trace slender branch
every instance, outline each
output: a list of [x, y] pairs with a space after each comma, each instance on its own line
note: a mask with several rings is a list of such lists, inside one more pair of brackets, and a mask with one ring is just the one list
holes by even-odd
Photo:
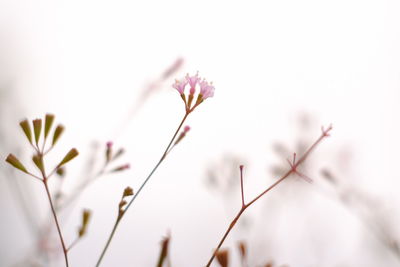
[[43, 179], [29, 172], [27, 172], [27, 174], [36, 179], [40, 181], [43, 181]]
[[240, 166], [241, 176], [241, 181], [242, 203], [242, 207], [232, 221], [217, 246], [217, 247], [208, 262], [206, 267], [210, 267], [216, 255], [227, 237], [245, 210], [253, 204], [259, 199], [287, 178], [292, 174], [298, 174], [297, 168], [300, 164], [306, 160], [309, 155], [324, 138], [329, 136], [329, 131], [333, 128], [330, 126], [325, 131], [322, 127], [322, 133], [320, 137], [316, 140], [304, 154], [296, 163], [295, 159], [295, 155], [293, 159], [293, 164], [290, 164], [290, 169], [280, 178], [274, 183], [257, 196], [247, 204], [244, 204], [243, 183], [242, 170], [243, 166]]
[[240, 179], [241, 193], [242, 207], [246, 206], [245, 205], [244, 193], [243, 180], [243, 165], [240, 165]]
[[127, 205], [123, 212], [117, 219], [112, 230], [105, 246], [96, 264], [96, 267], [100, 266], [100, 265], [105, 254], [110, 244], [119, 224], [126, 212], [138, 196], [147, 183], [158, 168], [159, 166], [164, 160], [168, 154], [173, 143], [182, 126], [186, 120], [191, 111], [189, 111], [185, 113], [185, 114], [177, 129], [174, 134], [165, 150], [157, 164], [155, 166], [148, 175], [138, 190], [133, 196], [129, 203]]
[[68, 252], [82, 239], [78, 237], [68, 246], [67, 250]]
[[52, 212], [56, 225], [58, 233], [63, 250], [65, 261], [66, 267], [68, 267], [69, 266], [67, 252], [68, 254], [68, 249], [66, 248], [64, 240], [62, 234], [61, 230], [56, 213], [53, 203], [48, 186], [47, 181], [48, 180], [44, 177], [43, 181], [46, 191], [51, 208]]

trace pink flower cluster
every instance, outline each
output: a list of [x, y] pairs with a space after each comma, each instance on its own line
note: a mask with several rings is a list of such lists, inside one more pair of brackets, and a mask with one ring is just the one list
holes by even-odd
[[[204, 78], [202, 79], [198, 76], [198, 72], [197, 74], [190, 77], [188, 73], [184, 78], [180, 80], [176, 80], [172, 87], [176, 89], [180, 94], [186, 106], [186, 110], [189, 112], [191, 111], [206, 99], [210, 97], [213, 97], [215, 88], [211, 83], [207, 82]], [[197, 97], [196, 103], [192, 106], [192, 102], [196, 91], [196, 87], [199, 87], [200, 91]], [[188, 99], [186, 100], [185, 89], [189, 83], [189, 88], [190, 86]]]

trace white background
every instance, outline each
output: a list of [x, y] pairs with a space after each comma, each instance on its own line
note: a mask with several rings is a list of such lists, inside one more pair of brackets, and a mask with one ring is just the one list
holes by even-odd
[[[88, 235], [70, 254], [71, 266], [93, 266], [111, 229], [122, 189], [128, 185], [137, 188], [157, 161], [183, 115], [183, 103], [171, 86], [174, 76], [162, 83], [157, 93], [152, 95], [128, 123], [126, 118], [146, 86], [180, 56], [186, 62], [177, 74], [177, 78], [199, 71], [201, 76], [213, 81], [216, 89], [215, 97], [206, 101], [189, 117], [191, 132], [160, 168], [122, 223], [102, 266], [155, 266], [161, 238], [170, 230], [172, 236], [171, 255], [173, 266], [203, 266], [233, 215], [241, 198], [206, 187], [206, 170], [225, 155], [239, 155], [246, 164], [246, 195], [255, 195], [275, 179], [269, 170], [274, 163], [284, 161], [274, 154], [271, 144], [280, 140], [294, 152], [296, 138], [306, 133], [299, 131], [298, 120], [306, 113], [312, 117], [312, 125], [304, 137], [310, 142], [318, 137], [321, 125], [333, 124], [332, 137], [321, 145], [315, 153], [309, 175], [317, 182], [311, 185], [301, 182], [283, 184], [249, 211], [250, 227], [233, 231], [225, 246], [232, 248], [235, 267], [237, 254], [234, 245], [238, 239], [249, 242], [251, 266], [259, 266], [269, 260], [291, 266], [398, 266], [399, 262], [379, 242], [358, 217], [333, 197], [334, 190], [325, 188], [318, 171], [325, 166], [341, 175], [351, 194], [359, 190], [372, 198], [383, 215], [388, 217], [394, 239], [400, 240], [398, 207], [400, 130], [399, 125], [400, 75], [400, 2], [396, 1], [142, 1], [1, 1], [0, 6], [0, 71], [2, 132], [7, 143], [0, 151], [2, 158], [16, 148], [22, 160], [28, 161], [30, 153], [18, 127], [18, 119], [41, 117], [49, 111], [68, 128], [53, 157], [60, 157], [72, 145], [81, 151], [80, 158], [71, 163], [66, 184], [69, 191], [78, 180], [92, 141], [114, 140], [117, 147], [123, 146], [128, 152], [121, 162], [129, 161], [132, 167], [128, 172], [101, 178], [83, 194], [67, 223], [63, 227], [67, 241], [72, 241], [79, 223], [80, 207], [88, 207], [94, 212]], [[0, 266], [9, 266], [25, 256], [31, 243], [26, 225], [7, 181], [8, 177], [4, 174], [0, 181], [1, 221]], [[47, 205], [41, 184], [27, 181], [24, 185], [33, 195], [40, 208], [37, 219], [46, 219]], [[20, 175], [16, 178], [23, 182], [30, 178]]]

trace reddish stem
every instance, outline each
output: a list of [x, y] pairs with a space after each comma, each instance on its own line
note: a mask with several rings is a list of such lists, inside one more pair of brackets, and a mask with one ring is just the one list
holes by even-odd
[[243, 184], [243, 166], [240, 166], [241, 176], [241, 184], [242, 204], [241, 208], [230, 224], [228, 228], [217, 246], [217, 247], [209, 260], [206, 267], [210, 267], [216, 255], [227, 237], [245, 210], [253, 204], [259, 199], [279, 184], [291, 175], [292, 173], [295, 174], [297, 173], [297, 167], [303, 162], [304, 162], [309, 155], [315, 148], [324, 138], [329, 136], [329, 131], [333, 128], [330, 126], [325, 131], [322, 127], [322, 134], [310, 147], [296, 163], [294, 156], [293, 163], [294, 164], [290, 164], [290, 169], [280, 178], [274, 183], [257, 196], [247, 204], [244, 203]]
[[46, 177], [44, 177], [43, 181], [46, 191], [51, 208], [52, 212], [56, 225], [56, 226], [61, 243], [63, 250], [65, 261], [66, 267], [68, 267], [69, 266], [67, 252], [68, 254], [68, 250], [66, 247], [62, 234], [61, 230], [56, 213], [53, 203], [48, 186]]

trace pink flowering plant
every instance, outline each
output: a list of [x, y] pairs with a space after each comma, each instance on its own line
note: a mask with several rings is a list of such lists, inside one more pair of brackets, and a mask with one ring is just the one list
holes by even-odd
[[[32, 120], [32, 129], [27, 119], [19, 123], [34, 153], [32, 160], [40, 174], [35, 174], [27, 169], [15, 155], [11, 154], [5, 160], [15, 168], [43, 183], [50, 206], [54, 223], [58, 232], [66, 267], [69, 267], [68, 253], [74, 246], [86, 233], [91, 215], [91, 211], [85, 209], [82, 214], [82, 221], [76, 239], [69, 244], [65, 241], [59, 221], [59, 214], [64, 206], [71, 202], [67, 201], [62, 202], [52, 194], [47, 181], [55, 174], [63, 175], [63, 167], [78, 155], [78, 151], [74, 148], [69, 151], [50, 172], [45, 167], [45, 157], [54, 147], [65, 128], [60, 124], [54, 129], [52, 140], [48, 141], [54, 118], [52, 114], [47, 114], [44, 120], [44, 128], [41, 119]], [[176, 80], [172, 87], [177, 90], [184, 104], [185, 112], [178, 126], [157, 162], [144, 179], [142, 184], [136, 189], [127, 186], [122, 193], [117, 208], [115, 222], [95, 265], [99, 267], [109, 248], [121, 222], [126, 214], [156, 171], [175, 147], [186, 137], [190, 130], [189, 126], [183, 126], [192, 112], [207, 99], [214, 96], [215, 87], [212, 83], [196, 74], [192, 76], [188, 74], [183, 78]], [[324, 138], [328, 137], [332, 127], [322, 128], [321, 134], [318, 138], [303, 154], [296, 158], [296, 152], [289, 164], [287, 171], [273, 184], [267, 187], [254, 197], [248, 200], [244, 193], [243, 173], [244, 165], [238, 166], [240, 171], [241, 206], [222, 237], [217, 244], [206, 265], [210, 267], [216, 257], [221, 266], [228, 266], [228, 256], [227, 251], [221, 248], [224, 242], [244, 212], [258, 200], [282, 182], [291, 176], [295, 175], [308, 181], [311, 181], [306, 175], [300, 172], [298, 167], [303, 163]], [[105, 173], [113, 173], [129, 169], [129, 164], [112, 166], [113, 162], [117, 160], [123, 153], [123, 149], [115, 150], [112, 142], [107, 142], [105, 146], [103, 167], [93, 177], [86, 180], [68, 200], [72, 201], [93, 181]], [[163, 241], [157, 266], [161, 267], [165, 265], [168, 254], [168, 246], [170, 239], [169, 234]], [[245, 245], [241, 244], [240, 250], [243, 257], [246, 253]]]

